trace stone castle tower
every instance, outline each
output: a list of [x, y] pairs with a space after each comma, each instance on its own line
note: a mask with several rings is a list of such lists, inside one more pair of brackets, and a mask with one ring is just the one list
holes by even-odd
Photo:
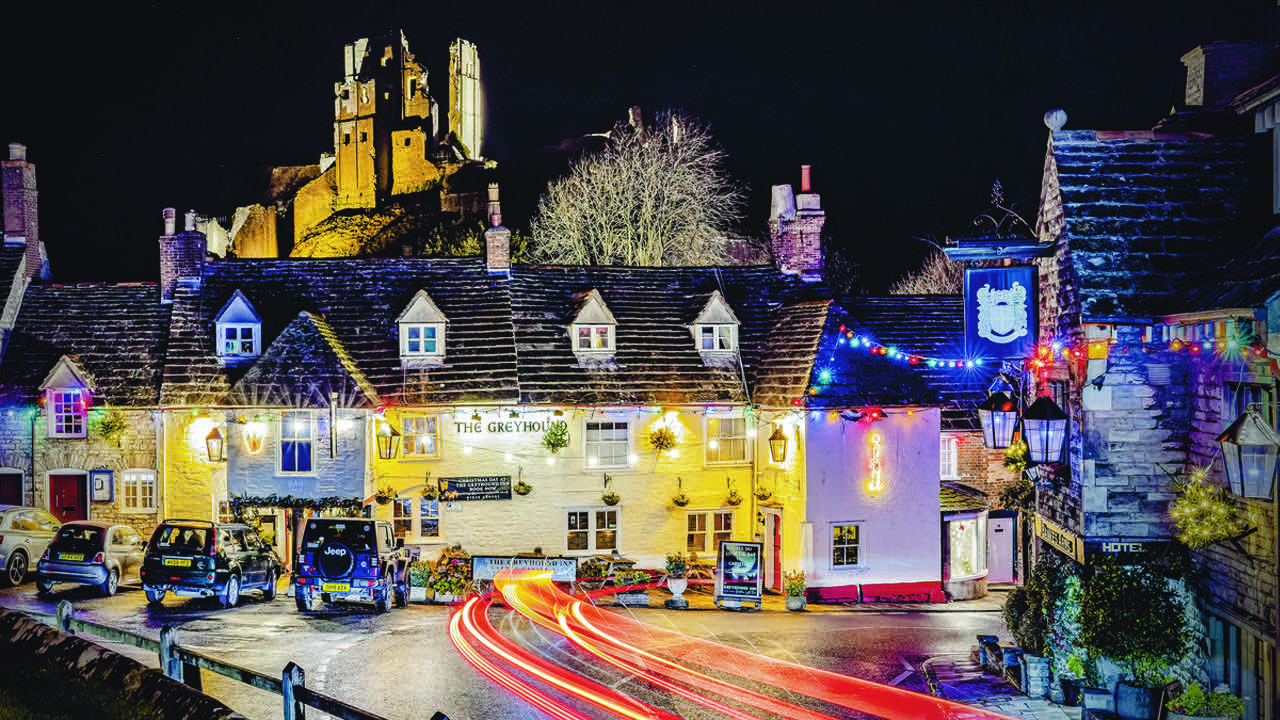
[[481, 91], [479, 60], [476, 45], [466, 40], [458, 39], [450, 46], [449, 113], [449, 129], [451, 134], [462, 146], [468, 157], [475, 159], [481, 158], [481, 148], [483, 136], [483, 97]]

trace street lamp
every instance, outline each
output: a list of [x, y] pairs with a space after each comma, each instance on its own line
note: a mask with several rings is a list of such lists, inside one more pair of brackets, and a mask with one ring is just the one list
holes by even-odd
[[1008, 448], [1012, 443], [1012, 437], [1018, 421], [1018, 413], [1015, 403], [1003, 392], [993, 392], [977, 408], [978, 415], [983, 434], [984, 445], [989, 448]]
[[400, 441], [400, 433], [387, 422], [382, 422], [377, 435], [377, 445], [379, 457], [384, 460], [394, 459], [397, 454]]
[[206, 444], [208, 457], [211, 462], [220, 462], [223, 460], [224, 444], [225, 446], [224, 438], [216, 425], [206, 437]]
[[788, 439], [782, 432], [780, 426], [775, 425], [775, 428], [768, 440], [771, 458], [774, 463], [779, 464], [784, 463], [787, 457]]
[[1239, 417], [1216, 439], [1221, 449], [1228, 482], [1233, 493], [1242, 497], [1272, 499], [1278, 454], [1280, 450], [1280, 437], [1259, 414], [1256, 407], [1252, 405]]
[[1041, 396], [1022, 414], [1023, 438], [1028, 446], [1030, 462], [1039, 464], [1060, 462], [1065, 444], [1068, 416], [1053, 400], [1046, 396]]

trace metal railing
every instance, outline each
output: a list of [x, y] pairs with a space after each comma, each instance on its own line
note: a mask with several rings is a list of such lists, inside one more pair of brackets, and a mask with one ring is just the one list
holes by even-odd
[[[201, 691], [200, 669], [207, 670], [283, 697], [284, 720], [305, 720], [305, 708], [309, 706], [342, 720], [389, 720], [383, 716], [352, 706], [338, 699], [306, 687], [304, 669], [293, 662], [287, 664], [278, 678], [219, 660], [179, 645], [177, 628], [165, 625], [161, 628], [159, 641], [132, 632], [75, 617], [74, 608], [68, 600], [58, 602], [56, 615], [30, 611], [26, 614], [69, 635], [81, 632], [110, 641], [134, 646], [158, 654], [160, 667], [166, 676]], [[450, 720], [443, 713], [435, 712], [429, 720]]]

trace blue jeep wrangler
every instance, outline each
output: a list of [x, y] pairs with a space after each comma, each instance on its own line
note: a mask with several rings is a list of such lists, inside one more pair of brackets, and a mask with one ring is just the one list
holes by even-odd
[[301, 548], [294, 571], [296, 605], [299, 612], [309, 612], [317, 596], [326, 604], [338, 602], [360, 602], [373, 603], [377, 612], [388, 612], [393, 602], [398, 608], [407, 606], [408, 564], [402, 541], [395, 538], [392, 525], [388, 522], [356, 518], [310, 518], [304, 529]]

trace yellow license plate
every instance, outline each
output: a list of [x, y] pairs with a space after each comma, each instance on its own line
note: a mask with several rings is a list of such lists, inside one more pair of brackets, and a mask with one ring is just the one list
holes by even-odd
[[191, 560], [188, 558], [164, 558], [164, 566], [191, 567]]
[[68, 553], [60, 553], [60, 559], [67, 561], [84, 561], [84, 554]]
[[321, 588], [322, 592], [350, 592], [350, 585], [347, 583], [322, 583]]

